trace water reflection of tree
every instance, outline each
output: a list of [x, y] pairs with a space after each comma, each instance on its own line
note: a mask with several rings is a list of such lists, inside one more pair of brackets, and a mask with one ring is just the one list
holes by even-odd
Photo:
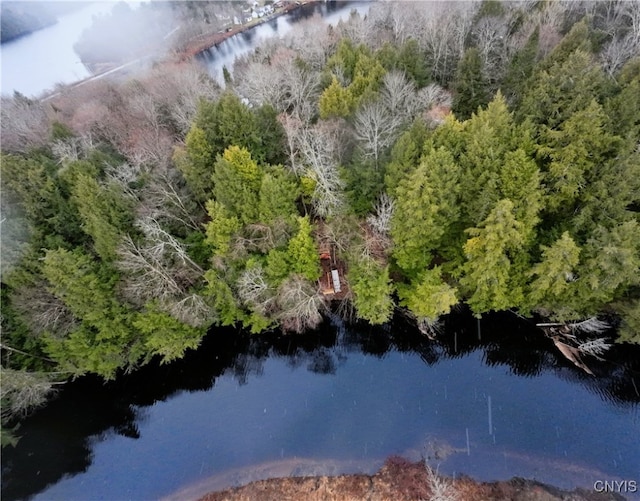
[[555, 352], [549, 340], [530, 323], [510, 314], [486, 315], [479, 324], [469, 313], [460, 313], [446, 318], [436, 342], [424, 336], [405, 318], [397, 318], [389, 325], [375, 328], [367, 325], [345, 326], [334, 316], [316, 331], [303, 335], [283, 335], [277, 332], [258, 336], [238, 332], [233, 329], [215, 329], [205, 339], [200, 349], [189, 353], [184, 359], [168, 365], [151, 364], [106, 384], [97, 378], [84, 377], [68, 385], [56, 400], [24, 422], [21, 429], [22, 437], [16, 448], [4, 449], [2, 459], [2, 499], [27, 498], [66, 476], [84, 472], [91, 465], [91, 444], [115, 433], [134, 439], [140, 437], [140, 426], [145, 420], [145, 408], [184, 391], [206, 391], [212, 388], [219, 377], [233, 377], [240, 385], [263, 375], [265, 362], [271, 357], [282, 359], [292, 368], [308, 370], [321, 375], [332, 375], [338, 373], [350, 354], [361, 353], [383, 359], [391, 351], [417, 355], [429, 366], [447, 359], [463, 357], [481, 350], [484, 363], [490, 366], [505, 366], [516, 376], [534, 377], [548, 371], [574, 384], [585, 387], [607, 402], [625, 407], [640, 403], [640, 348], [634, 346], [614, 347], [608, 355], [609, 361], [595, 361], [590, 365], [597, 377], [581, 372]]

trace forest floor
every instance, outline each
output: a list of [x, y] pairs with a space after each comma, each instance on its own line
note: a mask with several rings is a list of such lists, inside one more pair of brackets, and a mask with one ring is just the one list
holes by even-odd
[[356, 500], [379, 501], [429, 500], [450, 501], [595, 501], [625, 500], [620, 494], [604, 493], [579, 489], [569, 492], [528, 479], [514, 478], [508, 481], [486, 483], [476, 481], [467, 477], [461, 477], [454, 480], [438, 476], [426, 468], [424, 462], [410, 462], [401, 458], [390, 458], [380, 470], [373, 475], [357, 474], [352, 475], [278, 478], [256, 481], [244, 486], [210, 493], [203, 497], [198, 501], [287, 501], [347, 501]]

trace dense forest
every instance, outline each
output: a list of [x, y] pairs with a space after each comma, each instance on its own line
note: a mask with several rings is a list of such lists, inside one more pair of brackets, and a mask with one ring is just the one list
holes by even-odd
[[[424, 332], [436, 331], [439, 318], [463, 303], [478, 317], [490, 311], [510, 310], [523, 317], [537, 316], [556, 322], [578, 321], [600, 314], [619, 319], [619, 341], [640, 342], [640, 4], [632, 2], [489, 2], [375, 3], [365, 18], [356, 13], [332, 29], [316, 17], [300, 23], [283, 38], [266, 41], [256, 52], [236, 62], [222, 89], [196, 64], [162, 64], [126, 83], [102, 79], [62, 91], [46, 103], [17, 95], [2, 100], [2, 418], [9, 423], [27, 409], [42, 402], [58, 382], [91, 372], [109, 379], [158, 357], [166, 363], [197, 347], [211, 325], [236, 325], [256, 333], [277, 328], [293, 333], [315, 328], [329, 308], [348, 319], [383, 324], [397, 311], [411, 317]], [[328, 293], [323, 249], [342, 286]]]

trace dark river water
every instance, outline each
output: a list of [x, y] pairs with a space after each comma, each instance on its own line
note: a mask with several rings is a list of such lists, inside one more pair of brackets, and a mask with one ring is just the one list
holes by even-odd
[[616, 347], [603, 363], [589, 362], [597, 376], [586, 375], [555, 354], [551, 343], [530, 325], [510, 315], [488, 316], [478, 325], [472, 317], [459, 314], [448, 319], [438, 342], [430, 341], [399, 319], [386, 328], [346, 327], [336, 320], [328, 321], [321, 330], [301, 336], [264, 335], [252, 336], [232, 330], [212, 330], [200, 349], [174, 365], [151, 366], [107, 384], [87, 377], [68, 385], [55, 401], [23, 422], [17, 447], [2, 451], [2, 499], [75, 500], [105, 500], [190, 499], [208, 491], [273, 476], [375, 471], [390, 454], [426, 460], [446, 474], [465, 474], [487, 480], [524, 476], [566, 487], [592, 487], [594, 480], [640, 480], [640, 417], [639, 413], [640, 351], [637, 347]]
[[[568, 487], [592, 487], [595, 480], [640, 480], [640, 347], [621, 346], [611, 350], [604, 362], [589, 361], [596, 377], [581, 372], [556, 353], [552, 344], [530, 325], [511, 315], [488, 316], [479, 325], [470, 316], [458, 314], [448, 319], [439, 342], [432, 342], [399, 319], [386, 328], [345, 327], [337, 321], [329, 322], [319, 331], [302, 336], [250, 335], [227, 329], [213, 329], [200, 348], [177, 363], [161, 366], [152, 364], [106, 385], [94, 378], [82, 378], [64, 387], [57, 399], [22, 423], [18, 446], [2, 450], [2, 499], [73, 500], [111, 500], [191, 499], [210, 490], [275, 476], [375, 471], [390, 454], [425, 460], [447, 475], [467, 474], [483, 480], [505, 479], [518, 475]], [[352, 6], [364, 12], [366, 4], [330, 4], [303, 8], [229, 40], [201, 56], [214, 77], [220, 78], [223, 65], [231, 68], [233, 57], [249, 52], [266, 37], [284, 35], [293, 23], [318, 12], [332, 23], [347, 15]], [[3, 79], [3, 89], [12, 87]]]

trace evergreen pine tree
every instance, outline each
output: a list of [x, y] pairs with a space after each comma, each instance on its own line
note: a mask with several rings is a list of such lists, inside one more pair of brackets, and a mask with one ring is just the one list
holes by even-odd
[[457, 118], [461, 120], [467, 119], [481, 107], [487, 104], [489, 99], [488, 83], [483, 73], [483, 65], [479, 50], [475, 48], [469, 48], [465, 52], [458, 66], [455, 82], [454, 97], [452, 108]]

